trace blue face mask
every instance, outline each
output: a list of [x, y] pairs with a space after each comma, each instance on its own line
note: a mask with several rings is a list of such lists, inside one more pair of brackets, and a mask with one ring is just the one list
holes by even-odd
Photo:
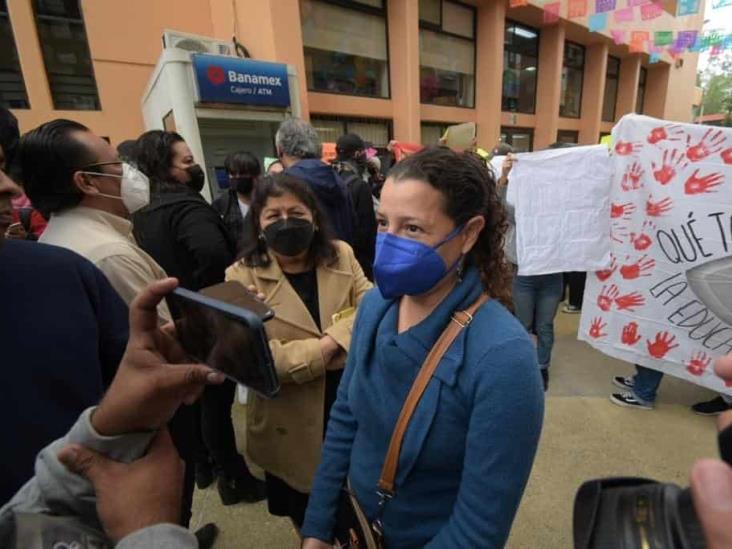
[[442, 241], [435, 246], [431, 247], [421, 242], [387, 233], [378, 233], [377, 237], [374, 270], [375, 281], [384, 299], [392, 299], [407, 295], [420, 295], [429, 291], [459, 264], [459, 259], [449, 270], [443, 259], [436, 251], [439, 247], [453, 239], [462, 231], [462, 227], [457, 227]]

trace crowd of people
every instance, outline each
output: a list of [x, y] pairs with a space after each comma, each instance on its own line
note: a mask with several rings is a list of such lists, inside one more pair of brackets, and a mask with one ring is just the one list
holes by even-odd
[[[0, 546], [40, 547], [48, 541], [81, 547], [212, 547], [218, 531], [214, 523], [189, 532], [194, 487], [216, 486], [223, 505], [265, 500], [270, 514], [290, 518], [306, 549], [347, 546], [355, 536], [353, 499], [389, 547], [503, 547], [531, 471], [539, 440], [554, 337], [554, 320], [568, 279], [570, 287], [569, 313], [581, 309], [582, 273], [517, 277], [513, 210], [505, 198], [514, 157], [502, 143], [492, 153], [505, 158], [496, 174], [481, 156], [440, 146], [425, 148], [386, 169], [358, 134], [339, 137], [333, 164], [324, 163], [318, 132], [304, 120], [287, 119], [274, 136], [278, 160], [265, 169], [251, 152], [233, 151], [225, 161], [229, 184], [210, 205], [201, 194], [207, 177], [181, 135], [154, 129], [115, 148], [80, 122], [55, 119], [21, 135], [10, 111], [0, 113], [0, 295], [5, 308], [0, 327], [7, 364], [14, 369], [1, 398], [6, 440], [13, 440], [0, 481]], [[247, 460], [239, 453], [231, 411], [237, 385], [205, 366], [191, 363], [175, 340], [175, 312], [164, 299], [177, 285], [196, 291], [226, 281], [236, 281], [263, 300], [276, 314], [265, 326], [281, 389], [273, 400], [249, 393], [246, 417]], [[727, 546], [732, 505], [732, 470], [718, 461], [697, 464], [691, 479], [694, 497], [711, 548]], [[719, 375], [732, 378], [732, 356], [717, 364]], [[641, 385], [637, 379], [619, 378], [630, 391]], [[251, 473], [248, 463], [264, 471], [263, 480]]]

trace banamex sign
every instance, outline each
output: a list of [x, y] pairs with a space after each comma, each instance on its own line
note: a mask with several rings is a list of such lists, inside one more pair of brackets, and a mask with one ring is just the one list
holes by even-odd
[[199, 101], [205, 103], [223, 103], [259, 106], [290, 107], [289, 83], [286, 65], [230, 57], [200, 54], [194, 54], [192, 58], [193, 68], [197, 85]]

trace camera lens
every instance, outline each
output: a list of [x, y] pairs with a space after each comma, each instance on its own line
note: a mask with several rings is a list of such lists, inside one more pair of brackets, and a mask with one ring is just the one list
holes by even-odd
[[705, 541], [688, 490], [683, 490], [674, 484], [662, 484], [647, 479], [620, 478], [590, 481], [580, 488], [575, 501], [574, 528], [576, 549], [701, 549], [705, 547]]

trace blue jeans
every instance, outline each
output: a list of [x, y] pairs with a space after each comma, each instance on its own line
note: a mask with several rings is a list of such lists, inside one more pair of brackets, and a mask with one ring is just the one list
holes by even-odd
[[561, 273], [547, 275], [525, 276], [515, 275], [513, 282], [513, 299], [516, 316], [528, 331], [537, 334], [537, 357], [541, 369], [549, 367], [554, 340], [554, 320], [563, 292], [563, 277]]
[[636, 366], [636, 374], [633, 379], [634, 383], [633, 392], [636, 398], [644, 403], [651, 404], [655, 401], [658, 388], [664, 375], [662, 372], [637, 365]]

